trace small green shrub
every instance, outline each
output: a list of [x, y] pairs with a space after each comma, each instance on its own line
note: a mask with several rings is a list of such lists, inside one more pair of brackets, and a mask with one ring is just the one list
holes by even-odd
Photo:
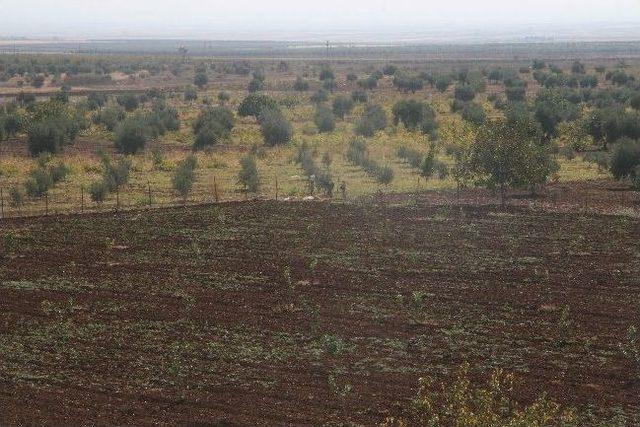
[[182, 161], [178, 165], [173, 175], [171, 180], [173, 188], [179, 193], [184, 200], [186, 200], [193, 187], [196, 180], [196, 176], [195, 171], [197, 167], [197, 158], [193, 155], [189, 155]]
[[251, 154], [248, 154], [240, 159], [240, 165], [241, 169], [239, 173], [238, 178], [239, 183], [243, 185], [246, 192], [254, 193], [258, 191], [260, 187], [260, 179], [256, 161], [255, 156]]

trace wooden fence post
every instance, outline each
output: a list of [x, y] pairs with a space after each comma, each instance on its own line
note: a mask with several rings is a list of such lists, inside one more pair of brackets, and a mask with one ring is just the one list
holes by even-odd
[[214, 175], [214, 192], [215, 202], [217, 203], [219, 202], [219, 198], [217, 182], [216, 175]]

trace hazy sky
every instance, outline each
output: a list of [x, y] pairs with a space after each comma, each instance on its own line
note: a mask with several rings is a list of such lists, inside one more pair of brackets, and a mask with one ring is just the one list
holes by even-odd
[[293, 0], [234, 0], [216, 1], [188, 0], [0, 0], [0, 35], [58, 35], [67, 37], [76, 33], [83, 36], [112, 34], [150, 36], [181, 34], [188, 35], [188, 29], [206, 29], [213, 33], [235, 32], [304, 31], [328, 32], [335, 31], [371, 31], [377, 28], [394, 29], [449, 25], [459, 27], [468, 26], [494, 28], [498, 25], [509, 27], [526, 24], [576, 24], [594, 22], [619, 23], [640, 22], [640, 0], [437, 0], [315, 0], [311, 1]]

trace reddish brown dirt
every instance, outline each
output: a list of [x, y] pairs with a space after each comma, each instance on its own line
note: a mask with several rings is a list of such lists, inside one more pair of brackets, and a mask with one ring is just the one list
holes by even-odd
[[[383, 198], [384, 203], [340, 204], [253, 202], [136, 212], [10, 220], [0, 223], [0, 382], [0, 424], [265, 425], [374, 424], [399, 411], [415, 393], [418, 377], [428, 375], [442, 379], [463, 362], [470, 361], [475, 378], [485, 378], [494, 366], [515, 372], [520, 381], [516, 398], [526, 403], [544, 391], [564, 405], [637, 406], [640, 389], [636, 369], [617, 349], [629, 324], [640, 322], [640, 227], [633, 217], [581, 213], [543, 212], [515, 205], [502, 210], [494, 206], [429, 206], [434, 195], [409, 199], [398, 196]], [[563, 306], [569, 308], [569, 326], [560, 326]], [[416, 291], [423, 295], [422, 304], [415, 304]], [[327, 336], [338, 342], [335, 352]]]

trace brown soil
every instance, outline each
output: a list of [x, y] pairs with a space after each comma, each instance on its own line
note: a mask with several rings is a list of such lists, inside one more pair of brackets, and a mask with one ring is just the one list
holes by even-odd
[[[475, 377], [484, 379], [495, 366], [515, 372], [520, 381], [516, 398], [526, 403], [544, 391], [564, 405], [637, 406], [640, 392], [637, 369], [617, 349], [629, 324], [640, 322], [640, 228], [636, 218], [581, 212], [544, 212], [522, 206], [499, 207], [442, 203], [434, 207], [432, 193], [420, 196], [384, 196], [375, 203], [352, 204], [251, 202], [123, 213], [8, 220], [0, 223], [0, 413], [2, 425], [130, 424], [135, 425], [264, 425], [375, 424], [405, 407], [416, 390], [418, 378], [427, 375], [442, 379], [465, 360], [471, 363]], [[563, 307], [569, 308], [569, 325], [561, 325]]]

